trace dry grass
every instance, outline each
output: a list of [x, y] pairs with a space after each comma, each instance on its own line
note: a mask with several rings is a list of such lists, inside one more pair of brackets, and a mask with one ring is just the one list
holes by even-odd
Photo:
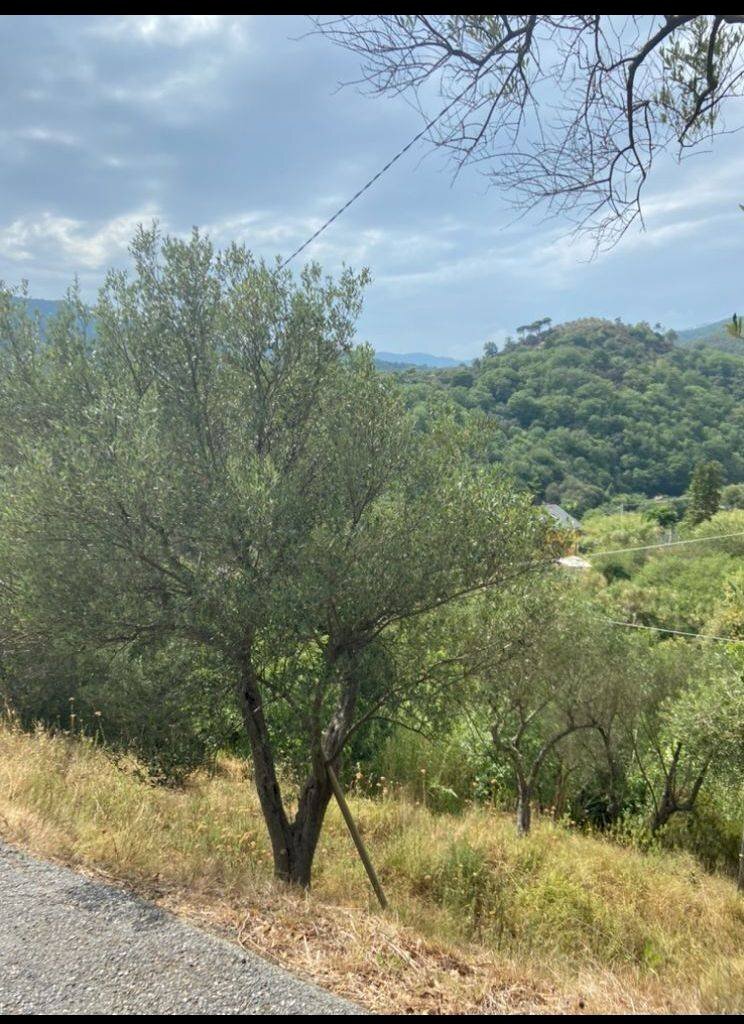
[[217, 776], [195, 778], [184, 790], [159, 789], [144, 782], [130, 764], [116, 766], [92, 744], [39, 733], [29, 736], [9, 726], [0, 727], [0, 834], [26, 848], [121, 883], [260, 952], [375, 1011], [516, 1013], [733, 1012], [744, 1008], [744, 904], [728, 880], [705, 876], [690, 858], [678, 855], [646, 855], [542, 822], [528, 840], [517, 840], [510, 821], [490, 810], [475, 808], [460, 817], [438, 816], [398, 798], [352, 801], [394, 909], [386, 915], [375, 912], [364, 876], [335, 807], [330, 814], [319, 851], [313, 895], [301, 896], [272, 884], [267, 844], [251, 785], [240, 763], [224, 761]]

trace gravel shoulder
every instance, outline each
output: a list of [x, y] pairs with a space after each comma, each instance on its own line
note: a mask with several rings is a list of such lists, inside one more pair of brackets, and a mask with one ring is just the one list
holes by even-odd
[[5, 1014], [248, 1014], [359, 1014], [358, 1008], [217, 937], [209, 935], [136, 896], [83, 877], [70, 870], [31, 857], [0, 841], [0, 1013]]

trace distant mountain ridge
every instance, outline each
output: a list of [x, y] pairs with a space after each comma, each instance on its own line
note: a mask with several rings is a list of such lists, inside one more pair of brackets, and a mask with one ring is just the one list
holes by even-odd
[[376, 360], [383, 363], [398, 365], [404, 367], [410, 366], [439, 368], [452, 367], [462, 365], [463, 361], [451, 357], [439, 356], [433, 354], [416, 352], [412, 353], [397, 353], [386, 351], [375, 351]]
[[[676, 337], [675, 344], [681, 348], [690, 348], [702, 346], [710, 347], [727, 352], [744, 353], [744, 341], [732, 337], [727, 330], [727, 326], [731, 321], [730, 317], [715, 322], [675, 331]], [[421, 368], [444, 369], [467, 365], [472, 361], [422, 352], [412, 352], [402, 353], [380, 350], [375, 350], [375, 359], [381, 369], [392, 371], [400, 371], [410, 368]], [[60, 308], [63, 300], [33, 298], [27, 298], [28, 309], [33, 313], [38, 313], [42, 320], [54, 315]]]
[[733, 337], [728, 333], [727, 326], [731, 321], [731, 317], [694, 328], [676, 331], [676, 343], [679, 347], [686, 348], [703, 346], [710, 347], [729, 352], [744, 352], [744, 342]]
[[38, 313], [42, 319], [53, 316], [58, 312], [62, 304], [62, 300], [54, 300], [31, 298], [26, 300], [27, 309], [33, 314]]
[[[375, 351], [376, 361], [382, 369], [386, 369], [398, 371], [413, 367], [447, 368], [462, 365], [462, 361], [450, 357], [418, 352], [408, 353], [397, 353], [386, 351]], [[26, 300], [29, 311], [33, 314], [38, 314], [43, 320], [56, 314], [62, 304], [62, 300], [57, 300], [30, 298]]]

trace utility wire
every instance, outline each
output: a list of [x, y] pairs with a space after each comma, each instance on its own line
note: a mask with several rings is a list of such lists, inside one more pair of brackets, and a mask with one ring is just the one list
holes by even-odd
[[[608, 623], [620, 627], [651, 631], [672, 635], [728, 643], [742, 642], [736, 638], [700, 633], [669, 628], [652, 626], [638, 623], [607, 619]], [[595, 557], [664, 548], [676, 545], [683, 545], [708, 541], [715, 541], [744, 536], [744, 531], [739, 531], [734, 533], [709, 537], [693, 538], [670, 542], [599, 552], [588, 552], [587, 557]]]
[[279, 264], [278, 271], [283, 269], [310, 245], [351, 206], [364, 194], [399, 160], [436, 125], [436, 123], [453, 108], [477, 82], [472, 81], [449, 103], [433, 118], [372, 177], [310, 236]]
[[740, 531], [733, 533], [707, 537], [693, 538], [675, 541], [661, 542], [648, 545], [603, 551], [595, 552], [586, 552], [584, 553], [587, 558], [593, 558], [618, 554], [644, 551], [661, 548], [728, 539], [744, 536], [744, 531]]
[[[476, 83], [472, 81], [456, 96], [388, 161], [353, 195], [340, 207], [314, 232], [286, 258], [281, 261], [277, 269], [281, 271], [308, 247], [338, 219], [418, 142], [455, 106]], [[686, 539], [620, 549], [586, 553], [591, 557], [598, 557], [651, 550], [744, 536], [744, 530], [735, 533], [710, 537]], [[728, 638], [709, 636], [674, 630], [668, 630], [657, 627], [645, 627], [638, 624], [614, 622], [615, 625], [652, 629], [662, 632], [729, 642]]]
[[616, 626], [647, 630], [693, 638], [703, 639], [728, 643], [734, 643], [741, 642], [737, 638], [698, 633], [674, 629], [653, 626], [636, 623], [607, 619], [608, 622]]

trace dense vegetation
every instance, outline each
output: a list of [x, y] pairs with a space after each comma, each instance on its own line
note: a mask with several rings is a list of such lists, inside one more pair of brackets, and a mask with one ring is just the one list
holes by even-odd
[[680, 496], [686, 489], [696, 462], [717, 459], [729, 484], [744, 481], [744, 343], [731, 339], [739, 353], [706, 348], [679, 349], [671, 338], [643, 324], [633, 326], [590, 318], [526, 335], [497, 352], [492, 349], [471, 366], [430, 372], [408, 371], [403, 378], [409, 385], [408, 401], [424, 418], [433, 399], [452, 399], [461, 409], [489, 416], [495, 431], [483, 455], [509, 469], [522, 484], [541, 497], [579, 513], [604, 503], [662, 495]]

